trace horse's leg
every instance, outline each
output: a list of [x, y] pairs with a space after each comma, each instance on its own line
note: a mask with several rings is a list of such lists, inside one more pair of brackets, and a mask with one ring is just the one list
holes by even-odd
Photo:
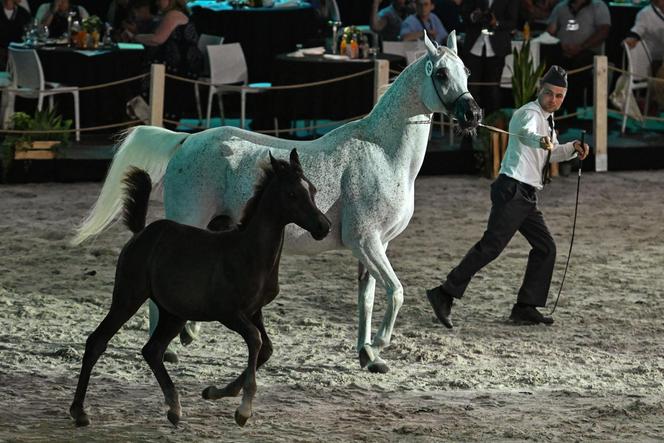
[[154, 332], [142, 350], [142, 355], [147, 362], [155, 376], [161, 388], [165, 398], [165, 402], [168, 406], [167, 418], [173, 425], [177, 425], [181, 416], [181, 408], [179, 399], [179, 395], [163, 363], [164, 353], [167, 347], [172, 340], [180, 331], [184, 325], [185, 320], [181, 319], [166, 311], [161, 310], [159, 320]]
[[357, 348], [358, 353], [360, 357], [360, 361], [361, 367], [365, 367], [369, 363], [369, 359], [366, 353], [362, 351], [365, 346], [370, 344], [372, 315], [376, 280], [367, 270], [361, 261], [358, 264], [358, 310], [359, 322]]
[[[234, 380], [221, 389], [216, 388], [215, 386], [210, 386], [205, 389], [202, 394], [204, 399], [214, 400], [225, 397], [234, 397], [238, 396], [241, 390], [248, 373], [248, 367]], [[271, 341], [264, 327], [262, 312], [260, 309], [252, 319], [253, 324], [257, 327], [261, 335], [262, 344], [258, 356], [256, 367], [256, 371], [269, 359], [272, 354], [273, 350]]]
[[116, 283], [113, 299], [109, 312], [104, 319], [95, 330], [91, 333], [86, 342], [86, 346], [76, 391], [73, 402], [70, 408], [70, 414], [75, 420], [77, 426], [87, 426], [89, 423], [89, 419], [84, 409], [84, 401], [92, 369], [101, 355], [105, 350], [110, 339], [115, 335], [122, 325], [132, 317], [143, 303], [147, 297], [141, 298], [120, 299], [120, 294], [129, 293], [118, 289], [118, 284]]
[[387, 365], [378, 355], [382, 349], [389, 344], [397, 314], [403, 302], [403, 289], [385, 253], [386, 246], [380, 241], [380, 236], [376, 233], [369, 237], [360, 240], [352, 247], [353, 253], [366, 267], [368, 271], [386, 291], [387, 302], [385, 315], [371, 345], [365, 345], [360, 353], [360, 361], [366, 358], [370, 362], [368, 368], [371, 372], [385, 373], [390, 369]]
[[256, 370], [258, 357], [262, 344], [261, 333], [251, 320], [247, 318], [244, 314], [240, 313], [233, 319], [224, 323], [226, 326], [240, 334], [244, 339], [247, 345], [249, 353], [248, 358], [248, 363], [244, 379], [242, 400], [240, 405], [235, 412], [235, 420], [238, 425], [243, 426], [252, 414], [252, 404], [256, 391]]

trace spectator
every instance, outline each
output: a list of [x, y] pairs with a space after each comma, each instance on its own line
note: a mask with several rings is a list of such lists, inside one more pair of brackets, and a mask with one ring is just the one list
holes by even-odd
[[511, 54], [511, 32], [517, 27], [518, 9], [518, 0], [465, 0], [462, 5], [462, 15], [466, 28], [466, 39], [462, 57], [466, 65], [471, 72], [470, 82], [490, 83], [486, 85], [470, 85], [470, 92], [484, 110], [485, 116], [501, 108], [500, 83], [506, 55]]
[[109, 6], [107, 13], [106, 19], [108, 23], [110, 23], [114, 30], [117, 30], [123, 28], [123, 22], [129, 21], [130, 11], [131, 9], [129, 0], [112, 0]]
[[555, 7], [559, 0], [521, 0], [521, 14], [524, 21], [529, 23], [531, 30], [537, 30], [541, 31], [546, 30], [550, 16], [553, 9]]
[[50, 36], [56, 38], [66, 34], [68, 30], [68, 23], [67, 19], [69, 14], [72, 13], [72, 20], [77, 21], [81, 21], [89, 16], [87, 10], [81, 6], [71, 4], [69, 0], [53, 0], [55, 1], [43, 4], [39, 7], [35, 16], [36, 20], [42, 25], [48, 27]]
[[149, 34], [155, 31], [158, 24], [152, 12], [151, 6], [152, 0], [130, 0], [128, 4], [129, 8], [127, 15], [120, 23], [118, 28], [114, 24], [113, 38], [117, 41], [132, 41], [135, 34]]
[[640, 10], [636, 16], [634, 25], [631, 29], [625, 41], [628, 46], [633, 48], [639, 40], [643, 40], [650, 52], [653, 62], [657, 65], [653, 68], [659, 68], [664, 58], [664, 0], [651, 0], [651, 4]]
[[448, 32], [456, 31], [456, 34], [465, 33], [465, 26], [461, 14], [461, 7], [463, 0], [434, 0], [436, 14], [440, 19], [443, 25]]
[[[194, 79], [198, 78], [203, 66], [203, 53], [197, 48], [198, 34], [193, 23], [190, 19], [185, 0], [157, 0], [157, 7], [161, 20], [153, 33], [133, 35], [131, 31], [126, 32], [135, 41], [143, 44], [148, 47], [146, 60], [150, 64], [161, 63], [165, 65], [168, 73], [179, 76]], [[172, 120], [179, 120], [189, 101], [193, 104], [194, 93], [192, 84], [172, 81], [172, 86], [168, 78], [166, 87], [167, 91], [165, 107], [166, 117]], [[149, 88], [149, 81], [144, 81], [142, 95], [147, 98]]]
[[[555, 6], [551, 14], [547, 30], [549, 34], [556, 36], [560, 40], [560, 44], [551, 56], [552, 60], [546, 60], [550, 64], [558, 64], [568, 71], [593, 64], [593, 57], [603, 51], [603, 44], [608, 36], [611, 22], [609, 8], [603, 0], [564, 0]], [[578, 80], [572, 82], [568, 91], [565, 109], [570, 113], [574, 113], [578, 107], [583, 103], [584, 93], [591, 95], [593, 91], [592, 84], [592, 70], [576, 74]], [[587, 102], [591, 102], [590, 97]]]
[[384, 8], [379, 11], [378, 8], [382, 0], [373, 0], [370, 21], [371, 28], [374, 32], [378, 33], [383, 40], [392, 41], [399, 40], [402, 24], [404, 19], [414, 12], [411, 0], [392, 0], [389, 6]]
[[441, 45], [447, 37], [448, 33], [439, 18], [433, 12], [434, 6], [431, 0], [416, 0], [416, 12], [407, 17], [403, 22], [401, 27], [400, 36], [401, 40], [406, 41], [411, 41], [423, 39], [423, 31], [426, 30], [427, 34], [431, 40], [434, 40]]
[[19, 42], [22, 40], [24, 29], [31, 21], [31, 17], [29, 12], [19, 5], [21, 3], [17, 0], [3, 0], [4, 13], [0, 13], [0, 70], [5, 70], [7, 62], [9, 44], [13, 42]]

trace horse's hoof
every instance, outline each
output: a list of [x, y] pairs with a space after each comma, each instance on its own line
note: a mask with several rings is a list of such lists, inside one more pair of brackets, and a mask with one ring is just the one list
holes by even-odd
[[383, 362], [372, 362], [368, 367], [369, 372], [374, 373], [379, 373], [384, 374], [389, 372], [389, 368], [387, 364]]
[[239, 413], [239, 410], [236, 410], [235, 413], [235, 419], [236, 423], [243, 428], [249, 418], [249, 416], [244, 416]]
[[169, 349], [167, 349], [164, 354], [163, 359], [164, 362], [172, 363], [176, 365], [179, 361], [177, 354], [173, 351]]
[[180, 420], [180, 415], [170, 410], [167, 413], [167, 417], [170, 422], [175, 426], [177, 426]]
[[202, 394], [202, 398], [208, 400], [213, 400], [217, 398], [215, 394], [214, 396], [214, 392], [218, 389], [214, 386], [209, 386], [203, 390]]

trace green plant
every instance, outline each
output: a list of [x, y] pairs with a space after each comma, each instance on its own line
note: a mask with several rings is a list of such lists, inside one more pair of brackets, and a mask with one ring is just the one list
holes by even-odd
[[101, 32], [103, 28], [103, 24], [100, 18], [96, 15], [92, 15], [84, 19], [83, 18], [81, 25], [83, 30], [89, 33], [96, 31]]
[[[72, 125], [72, 120], [68, 119], [63, 119], [61, 115], [54, 110], [48, 109], [49, 110], [35, 111], [34, 117], [22, 112], [14, 113], [10, 118], [10, 129], [18, 131], [27, 131], [23, 133], [13, 134], [6, 135], [0, 147], [0, 156], [2, 163], [3, 175], [6, 176], [14, 158], [15, 149], [30, 145], [35, 141], [56, 141], [60, 142], [58, 146], [62, 146], [68, 144], [70, 135], [68, 132], [49, 132], [52, 131], [66, 131], [70, 129]], [[42, 133], [32, 131], [49, 131]]]
[[[481, 129], [478, 134], [476, 139], [478, 143], [476, 144], [477, 148], [474, 156], [476, 161], [476, 166], [482, 176], [489, 178], [493, 178], [493, 155], [491, 143], [491, 131], [485, 129]], [[483, 119], [483, 123], [507, 131], [512, 114], [512, 110], [508, 109], [503, 109], [492, 112]]]
[[535, 69], [530, 51], [530, 40], [526, 40], [523, 44], [520, 49], [513, 48], [513, 64], [512, 87], [515, 105], [515, 108], [519, 108], [533, 99], [537, 90], [538, 82], [544, 71], [545, 65], [541, 64]]

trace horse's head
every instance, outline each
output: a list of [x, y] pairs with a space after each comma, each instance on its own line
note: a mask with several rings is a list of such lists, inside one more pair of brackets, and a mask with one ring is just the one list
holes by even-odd
[[457, 48], [455, 30], [448, 37], [447, 46], [438, 46], [431, 41], [425, 33], [424, 40], [428, 54], [422, 59], [425, 77], [422, 98], [424, 103], [431, 112], [443, 112], [456, 118], [463, 132], [471, 132], [476, 129], [482, 118], [482, 111], [468, 90], [468, 80], [469, 72], [457, 54]]
[[319, 209], [315, 203], [316, 188], [304, 175], [296, 149], [293, 149], [290, 154], [290, 163], [284, 161], [276, 160], [270, 152], [270, 160], [279, 188], [277, 195], [279, 205], [286, 218], [287, 223], [294, 223], [309, 232], [315, 240], [321, 240], [327, 236], [331, 227], [331, 222]]

